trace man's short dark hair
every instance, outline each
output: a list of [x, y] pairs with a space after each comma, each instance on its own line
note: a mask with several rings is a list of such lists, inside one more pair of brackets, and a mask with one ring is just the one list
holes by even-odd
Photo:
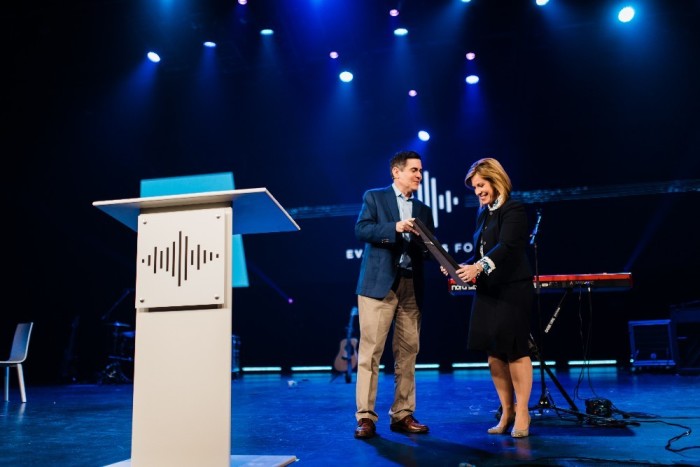
[[410, 151], [400, 151], [394, 154], [394, 155], [390, 160], [390, 170], [397, 166], [401, 171], [404, 168], [408, 159], [421, 159], [420, 154], [414, 151], [408, 150]]

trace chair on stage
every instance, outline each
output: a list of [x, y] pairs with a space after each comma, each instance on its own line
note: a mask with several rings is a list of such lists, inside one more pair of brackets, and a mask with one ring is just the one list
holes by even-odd
[[17, 370], [19, 386], [21, 397], [21, 402], [26, 404], [26, 394], [24, 381], [22, 364], [26, 360], [29, 346], [30, 338], [33, 326], [32, 322], [26, 323], [19, 323], [16, 327], [10, 355], [8, 360], [0, 361], [0, 368], [4, 368], [4, 400], [9, 401], [9, 368], [14, 366]]

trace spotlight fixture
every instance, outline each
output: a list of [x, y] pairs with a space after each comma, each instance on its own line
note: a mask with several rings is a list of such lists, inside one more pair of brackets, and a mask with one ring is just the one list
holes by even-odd
[[630, 21], [634, 18], [635, 14], [635, 10], [631, 7], [630, 6], [626, 6], [619, 11], [618, 16], [618, 20], [621, 22], [626, 23]]

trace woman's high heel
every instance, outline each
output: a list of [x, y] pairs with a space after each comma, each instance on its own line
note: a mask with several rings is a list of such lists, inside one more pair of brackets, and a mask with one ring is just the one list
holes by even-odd
[[514, 438], [519, 438], [528, 437], [529, 435], [529, 427], [531, 420], [531, 418], [529, 414], [528, 417], [528, 427], [525, 429], [521, 430], [513, 428], [511, 432], [511, 436]]
[[500, 421], [499, 424], [488, 429], [487, 432], [489, 434], [503, 434], [507, 432], [510, 426], [514, 423], [515, 417], [514, 415], [513, 417], [509, 418], [506, 423], [505, 425], [500, 425]]

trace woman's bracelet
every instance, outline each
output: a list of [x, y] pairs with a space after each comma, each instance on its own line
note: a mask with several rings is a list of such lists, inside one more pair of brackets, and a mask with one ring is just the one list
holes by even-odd
[[487, 259], [483, 258], [478, 261], [478, 262], [481, 266], [481, 270], [488, 275], [490, 274], [491, 269], [491, 265]]

